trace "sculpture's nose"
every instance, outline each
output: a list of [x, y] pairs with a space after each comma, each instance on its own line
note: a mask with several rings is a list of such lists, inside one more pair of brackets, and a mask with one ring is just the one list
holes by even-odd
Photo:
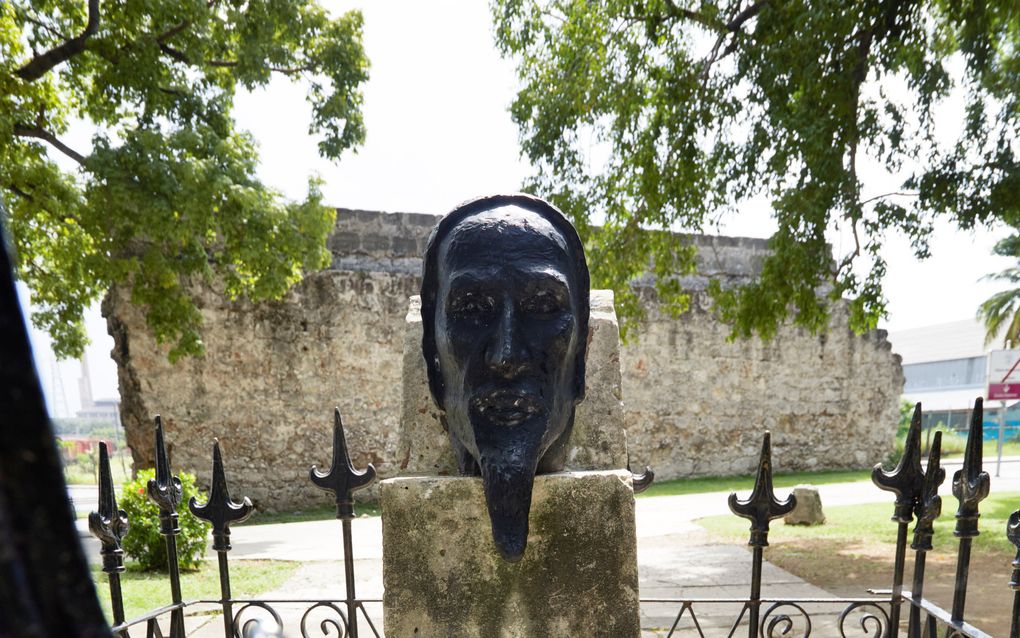
[[485, 354], [487, 365], [499, 375], [505, 378], [513, 378], [523, 369], [527, 361], [527, 353], [512, 303], [505, 303], [500, 313], [499, 319], [492, 335]]

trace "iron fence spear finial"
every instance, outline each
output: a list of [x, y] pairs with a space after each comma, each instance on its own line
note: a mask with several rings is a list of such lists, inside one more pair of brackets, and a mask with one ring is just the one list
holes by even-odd
[[230, 551], [230, 524], [243, 522], [251, 515], [254, 509], [252, 502], [248, 497], [244, 497], [240, 503], [233, 502], [229, 493], [218, 439], [214, 439], [211, 489], [207, 502], [203, 505], [198, 505], [198, 499], [193, 496], [189, 502], [189, 509], [197, 517], [211, 523], [213, 527], [213, 550], [218, 551]]
[[753, 491], [747, 500], [738, 500], [736, 492], [729, 495], [729, 507], [733, 513], [751, 521], [751, 533], [748, 545], [758, 547], [766, 547], [770, 521], [791, 512], [796, 504], [796, 498], [792, 495], [781, 501], [775, 497], [773, 485], [770, 436], [770, 432], [765, 431]]
[[916, 507], [916, 516], [917, 520], [914, 530], [914, 537], [911, 545], [911, 549], [927, 551], [932, 550], [933, 523], [941, 514], [942, 500], [938, 493], [939, 486], [944, 482], [946, 474], [945, 469], [940, 466], [941, 441], [942, 433], [936, 431], [929, 453], [929, 460], [925, 474], [923, 488]]
[[117, 507], [110, 466], [107, 443], [99, 442], [99, 482], [98, 511], [90, 513], [88, 518], [90, 533], [102, 542], [103, 571], [107, 573], [124, 571], [121, 543], [129, 528], [129, 521], [125, 511]]
[[954, 474], [952, 487], [953, 495], [959, 500], [959, 507], [956, 515], [957, 521], [954, 535], [961, 538], [971, 538], [978, 535], [979, 503], [988, 496], [990, 487], [990, 476], [983, 469], [983, 401], [979, 396], [975, 402], [962, 468]]
[[347, 520], [353, 519], [353, 501], [352, 492], [368, 485], [375, 479], [376, 471], [372, 464], [368, 464], [363, 472], [355, 470], [351, 461], [346, 442], [339, 408], [335, 408], [335, 415], [333, 431], [333, 445], [331, 465], [328, 472], [320, 472], [314, 464], [310, 470], [310, 478], [314, 485], [334, 495], [337, 509], [337, 518]]
[[872, 480], [876, 486], [883, 490], [896, 493], [893, 520], [902, 524], [910, 523], [913, 518], [913, 511], [924, 486], [925, 476], [921, 466], [921, 432], [922, 412], [921, 403], [916, 403], [905, 442], [904, 452], [897, 466], [890, 472], [883, 471], [881, 463], [875, 465], [872, 474]]
[[177, 511], [182, 495], [182, 485], [179, 478], [171, 474], [165, 443], [161, 415], [156, 415], [155, 420], [155, 478], [148, 481], [147, 491], [150, 498], [160, 509], [161, 533], [165, 535], [179, 533]]

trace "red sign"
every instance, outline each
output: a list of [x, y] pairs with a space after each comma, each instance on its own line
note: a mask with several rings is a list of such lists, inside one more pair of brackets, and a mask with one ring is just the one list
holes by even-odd
[[988, 387], [988, 400], [1005, 400], [1020, 399], [1020, 383], [990, 383]]

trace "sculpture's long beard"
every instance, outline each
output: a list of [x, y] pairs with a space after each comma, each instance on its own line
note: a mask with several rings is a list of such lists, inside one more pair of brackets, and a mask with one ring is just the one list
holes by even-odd
[[489, 513], [495, 545], [504, 559], [513, 562], [519, 561], [523, 556], [527, 543], [529, 524], [529, 516], [535, 473], [538, 460], [538, 445], [528, 450], [516, 450], [509, 454], [487, 454], [483, 450], [479, 461], [487, 507]]

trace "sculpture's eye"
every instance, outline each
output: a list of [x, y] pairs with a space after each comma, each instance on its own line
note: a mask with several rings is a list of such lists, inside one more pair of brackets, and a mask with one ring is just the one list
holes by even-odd
[[529, 314], [536, 315], [551, 315], [561, 312], [565, 307], [565, 302], [561, 294], [550, 290], [538, 290], [524, 300], [522, 307], [523, 311]]
[[491, 296], [475, 292], [465, 292], [456, 295], [452, 298], [449, 306], [449, 311], [452, 316], [456, 318], [473, 319], [481, 319], [493, 314], [495, 307], [495, 301]]

